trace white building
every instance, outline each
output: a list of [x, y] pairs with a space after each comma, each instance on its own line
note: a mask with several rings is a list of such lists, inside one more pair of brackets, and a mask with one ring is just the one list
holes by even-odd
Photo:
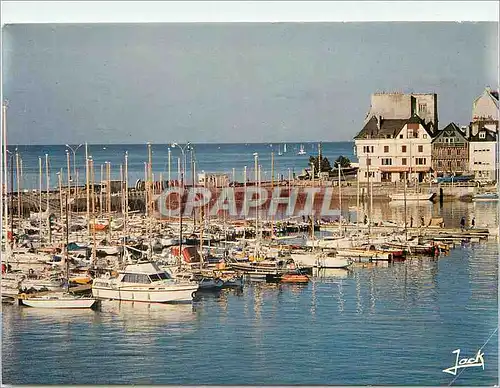
[[228, 187], [230, 182], [228, 174], [216, 173], [209, 173], [203, 172], [198, 174], [198, 185], [209, 188], [213, 188]]
[[[491, 88], [487, 87], [481, 96], [475, 99], [473, 103], [472, 116], [472, 122], [483, 121], [494, 122], [498, 122], [499, 118], [499, 96], [498, 91], [492, 91]], [[496, 128], [498, 128], [498, 123]]]
[[474, 135], [470, 136], [469, 149], [469, 166], [470, 172], [474, 174], [476, 180], [483, 181], [496, 181], [497, 146], [497, 132], [483, 127]]
[[355, 149], [359, 162], [359, 182], [366, 182], [370, 179], [374, 182], [391, 182], [404, 181], [405, 177], [409, 180], [425, 181], [431, 179], [432, 169], [431, 159], [432, 155], [432, 127], [430, 123], [426, 123], [416, 113], [412, 117], [404, 119], [385, 119], [380, 116], [372, 116], [355, 138]]
[[381, 116], [387, 119], [398, 119], [405, 120], [416, 114], [428, 125], [432, 133], [438, 131], [438, 117], [437, 94], [433, 93], [413, 93], [409, 94], [397, 93], [376, 93], [371, 95], [371, 102], [369, 111], [365, 119], [365, 124], [374, 116], [378, 117]]

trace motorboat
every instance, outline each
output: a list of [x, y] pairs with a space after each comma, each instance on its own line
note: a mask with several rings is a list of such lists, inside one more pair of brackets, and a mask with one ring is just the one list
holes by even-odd
[[498, 193], [494, 192], [487, 192], [483, 193], [480, 193], [473, 195], [472, 200], [475, 201], [498, 201], [499, 197], [498, 198]]
[[292, 253], [291, 256], [294, 261], [301, 266], [309, 266], [321, 268], [330, 268], [334, 269], [347, 268], [352, 265], [352, 260], [346, 257], [339, 257], [331, 256], [327, 254], [305, 253]]
[[113, 277], [109, 274], [105, 274], [104, 277], [95, 279], [92, 286], [92, 293], [94, 297], [102, 299], [107, 299], [131, 301], [165, 303], [174, 302], [191, 302], [196, 292], [199, 288], [199, 284], [186, 280], [179, 280], [172, 278], [172, 276], [158, 267], [156, 263], [147, 261], [140, 263], [127, 265], [123, 271], [119, 271], [117, 277]]
[[308, 283], [310, 279], [308, 275], [297, 273], [286, 273], [288, 274], [283, 274], [280, 279], [281, 282], [288, 283]]

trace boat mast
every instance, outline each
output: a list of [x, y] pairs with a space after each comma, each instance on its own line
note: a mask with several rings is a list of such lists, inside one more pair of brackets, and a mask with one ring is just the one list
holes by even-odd
[[89, 163], [88, 146], [86, 142], [85, 145], [85, 161], [86, 183], [86, 203], [87, 223], [87, 227], [89, 236], [90, 238], [90, 194], [89, 173]]
[[16, 155], [15, 153], [16, 159], [16, 177], [17, 181], [18, 203], [17, 213], [18, 215], [18, 227], [20, 227], [21, 219], [21, 199], [20, 170], [19, 154], [16, 148]]
[[70, 195], [69, 187], [70, 183], [70, 177], [68, 172], [68, 192], [65, 197], [66, 222], [65, 228], [66, 232], [66, 241], [65, 254], [66, 276], [66, 290], [69, 294], [69, 287], [70, 289], [69, 282], [69, 215], [68, 198]]
[[[311, 213], [311, 240], [314, 240], [315, 235], [314, 232], [314, 221], [315, 223], [314, 216], [314, 197], [313, 197]], [[314, 189], [315, 185], [315, 178], [314, 180], [315, 172], [315, 168], [314, 163], [311, 163], [312, 171], [312, 186]], [[314, 242], [313, 245], [314, 247]]]
[[124, 223], [125, 239], [128, 238], [128, 151], [125, 151], [125, 206], [124, 219]]
[[[4, 200], [3, 213], [5, 225], [4, 229], [5, 231], [5, 248], [7, 248], [9, 244], [8, 243], [8, 198], [7, 175], [7, 146], [6, 123], [6, 113], [7, 107], [4, 101], [2, 108], [2, 129], [3, 155], [2, 162], [3, 166], [2, 175], [3, 190]], [[13, 233], [11, 230], [11, 234]]]
[[57, 175], [58, 175], [59, 191], [60, 209], [60, 213], [61, 221], [64, 214], [63, 207], [62, 188], [62, 179], [63, 169], [61, 168]]
[[40, 242], [42, 242], [42, 159], [43, 158], [39, 157], [39, 232]]
[[45, 154], [46, 177], [46, 207], [48, 218], [47, 216], [47, 221], [49, 236], [49, 244], [53, 243], [52, 242], [52, 235], [50, 221], [50, 182], [49, 167], [49, 163], [48, 154]]
[[[71, 190], [70, 177], [70, 157], [69, 150], [66, 150], [67, 160], [67, 178], [68, 196], [72, 195], [71, 194]], [[67, 214], [67, 217], [69, 217], [69, 211]]]
[[108, 221], [108, 236], [110, 242], [112, 237], [111, 232], [111, 220], [112, 222], [111, 215], [111, 162], [106, 162], [107, 172], [107, 189], [106, 193], [107, 197], [107, 201]]
[[[244, 211], [246, 214], [246, 205], [247, 185], [247, 167], [245, 164], [243, 172], [243, 181], [244, 179], [243, 186], [244, 187], [243, 206]], [[245, 241], [246, 235], [246, 223], [245, 221], [243, 232], [243, 238]], [[246, 219], [246, 215], [245, 213], [245, 217]]]
[[92, 197], [91, 195], [92, 218], [92, 236], [93, 240], [92, 249], [92, 256], [91, 267], [96, 265], [97, 252], [96, 245], [96, 227], [95, 204], [95, 177], [94, 162], [92, 157], [90, 156], [88, 160], [90, 172], [91, 187], [91, 191]]
[[358, 170], [356, 175], [357, 181], [357, 195], [356, 218], [356, 222], [359, 229], [359, 213], [360, 201], [360, 197], [359, 193], [360, 187], [359, 183], [360, 183], [359, 179], [359, 175], [360, 171], [359, 172], [359, 167], [358, 165]]
[[[271, 155], [271, 193], [275, 192], [274, 191], [274, 152], [272, 152]], [[274, 237], [274, 214], [272, 214], [271, 217], [271, 241]], [[270, 197], [273, 198], [273, 197], [274, 196]], [[271, 201], [273, 200], [272, 198]]]
[[342, 204], [341, 185], [341, 165], [339, 160], [338, 167], [338, 176], [339, 196], [339, 212], [340, 210], [339, 219], [339, 236], [342, 237]]

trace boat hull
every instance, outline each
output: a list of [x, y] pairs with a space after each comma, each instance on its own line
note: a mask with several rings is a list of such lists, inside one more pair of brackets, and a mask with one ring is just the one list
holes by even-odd
[[149, 302], [158, 303], [191, 302], [195, 293], [198, 289], [198, 285], [196, 283], [195, 285], [177, 286], [171, 288], [159, 289], [144, 289], [124, 287], [118, 288], [113, 288], [93, 286], [92, 289], [92, 293], [95, 298], [128, 301]]
[[419, 194], [413, 193], [408, 193], [407, 192], [406, 197], [404, 193], [397, 193], [393, 194], [388, 195], [392, 201], [404, 201], [406, 200], [407, 202], [412, 201], [431, 201], [435, 194], [433, 193], [428, 193], [424, 194], [424, 193]]
[[90, 298], [54, 298], [34, 297], [30, 297], [22, 300], [22, 304], [29, 307], [39, 308], [56, 309], [86, 309], [90, 308], [97, 302], [96, 299]]

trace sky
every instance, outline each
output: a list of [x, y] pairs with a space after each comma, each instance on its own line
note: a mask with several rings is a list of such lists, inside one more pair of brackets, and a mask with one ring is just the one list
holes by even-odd
[[122, 143], [233, 142], [350, 141], [361, 128], [370, 106], [370, 95], [377, 92], [438, 93], [439, 122], [442, 127], [453, 121], [459, 125], [467, 125], [471, 118], [472, 101], [488, 86], [498, 86], [498, 37], [497, 22], [417, 22], [411, 23], [397, 22], [367, 23], [263, 23], [177, 24], [173, 23], [121, 24], [14, 24], [3, 26], [3, 94], [8, 103], [7, 123], [9, 144]]

